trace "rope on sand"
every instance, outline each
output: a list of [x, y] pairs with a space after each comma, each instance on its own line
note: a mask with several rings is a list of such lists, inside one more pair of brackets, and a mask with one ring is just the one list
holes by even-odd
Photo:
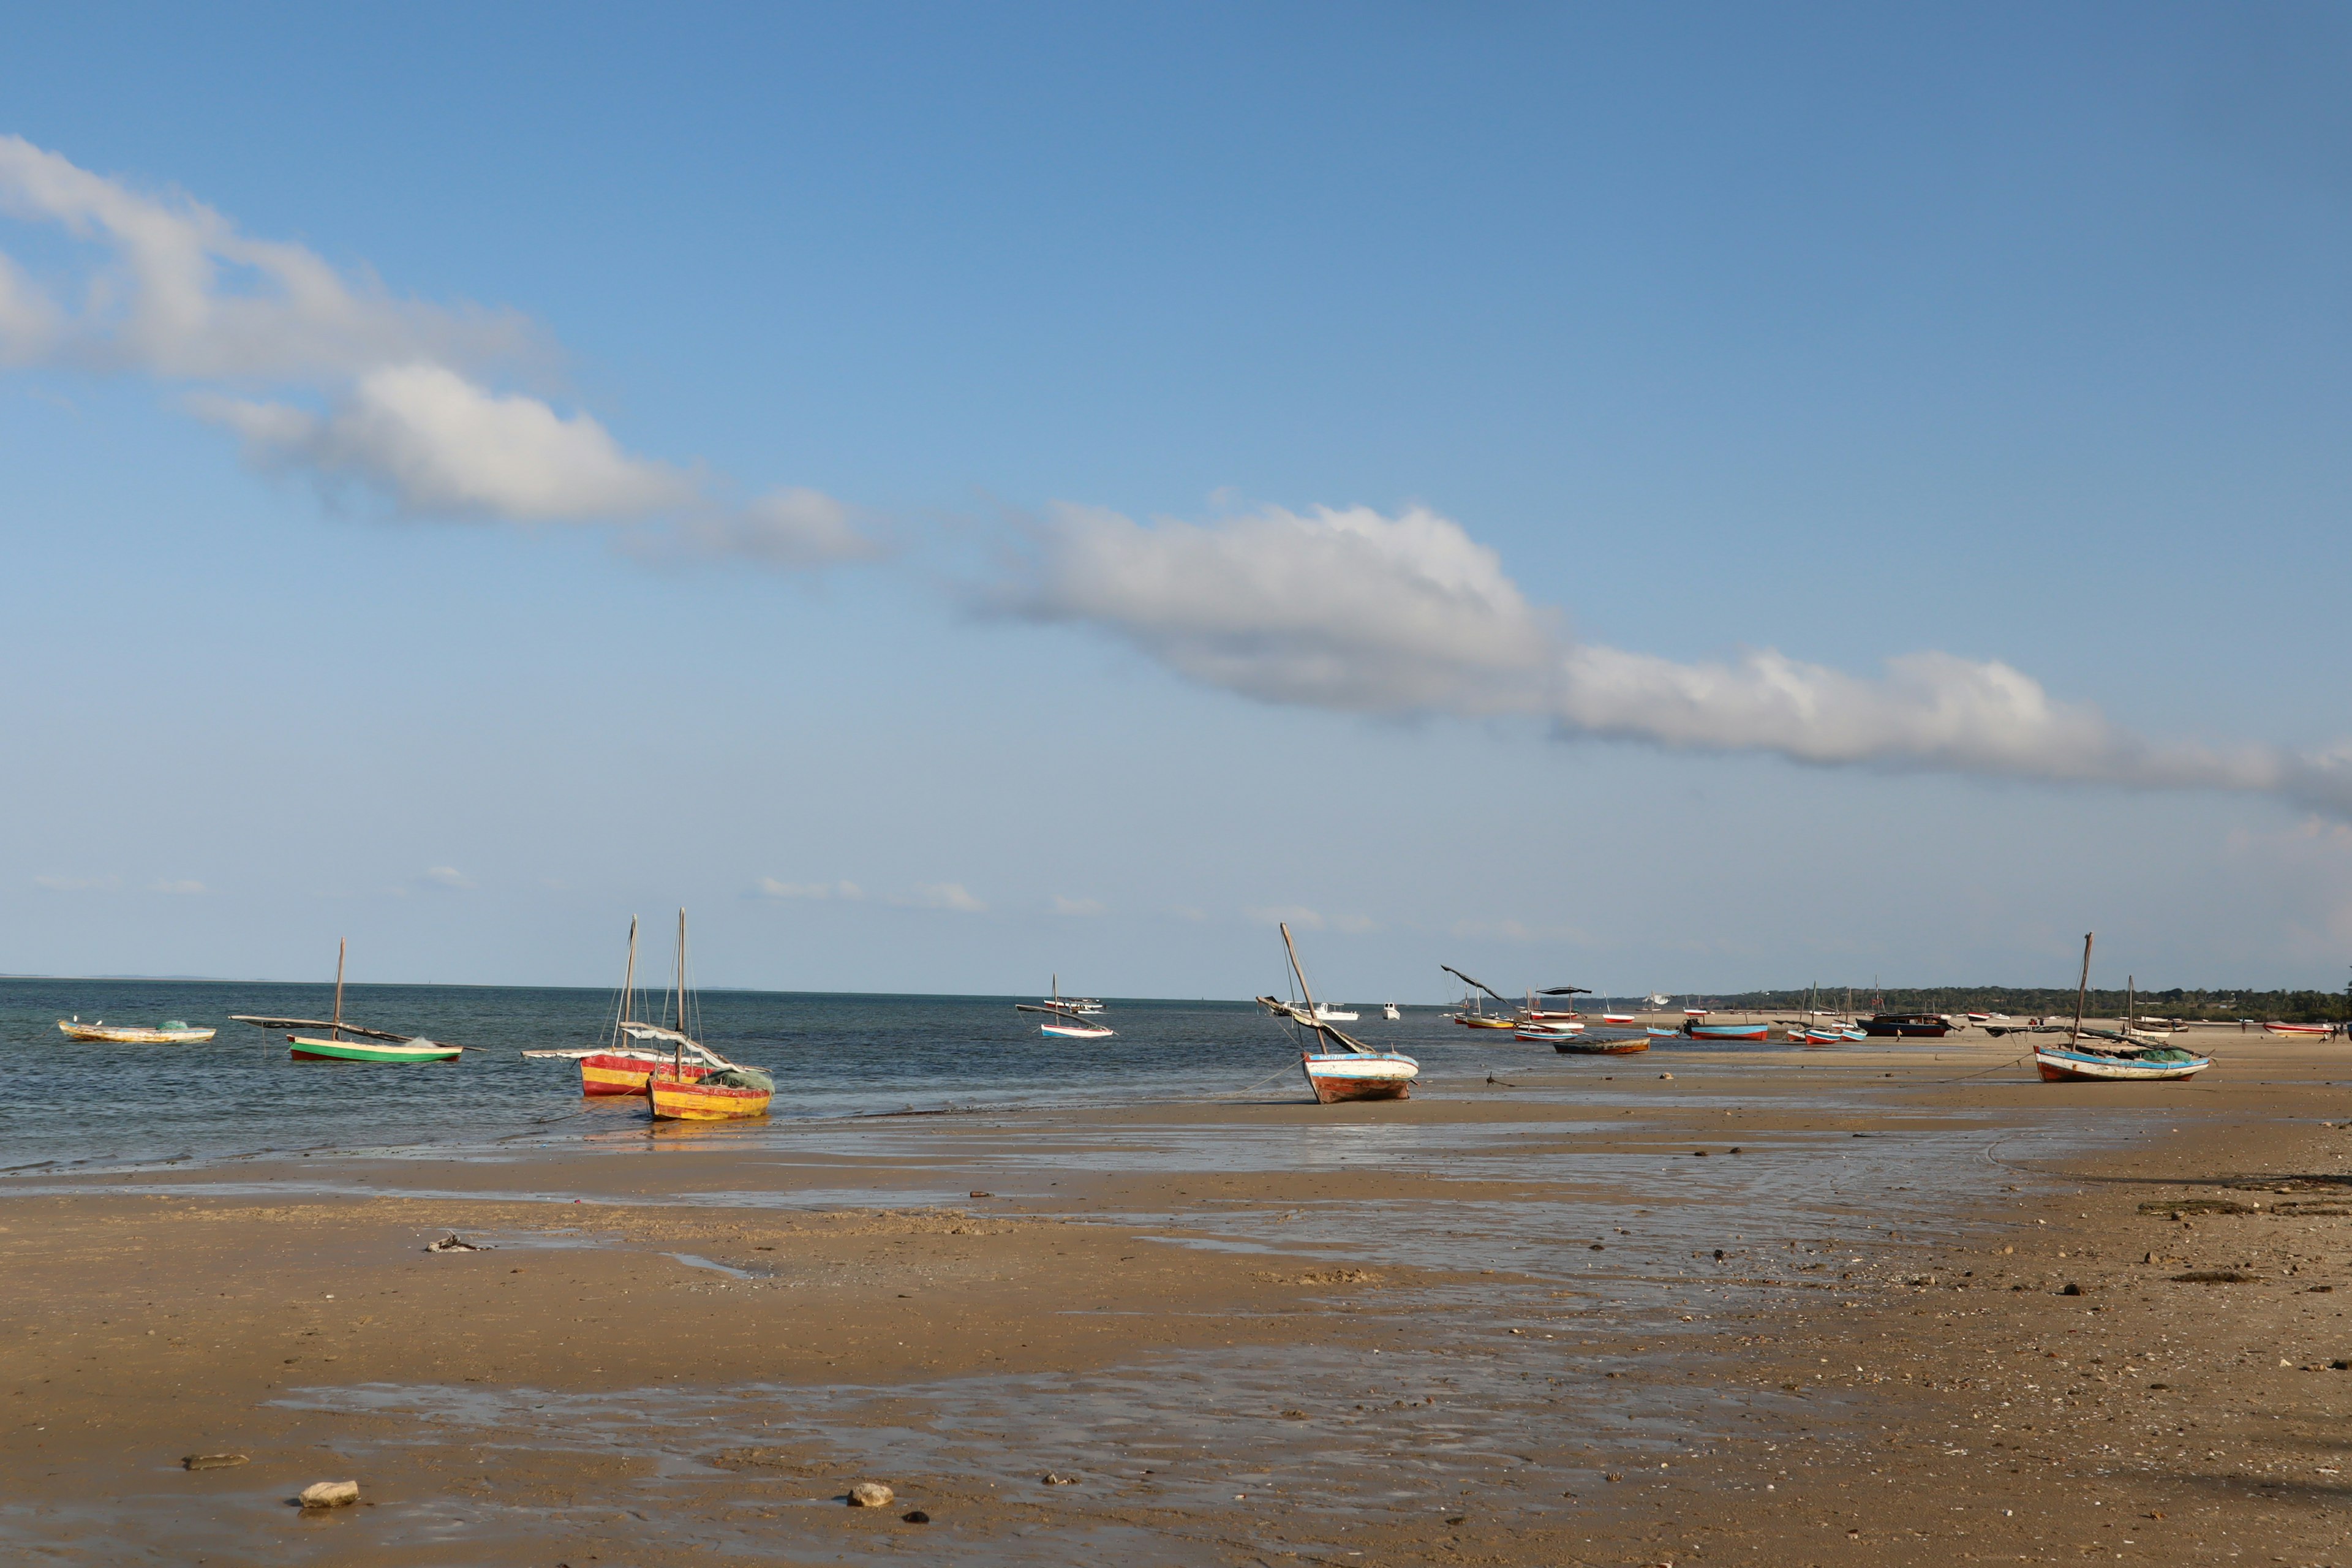
[[2030, 1051], [2019, 1057], [1976, 1073], [1936, 1081], [1948, 1084], [1969, 1080], [2014, 1067], [2032, 1059], [2033, 1053]]
[[1292, 1069], [1287, 1065], [1251, 1085], [1213, 1097], [1219, 1099], [1232, 1098], [1251, 1093], [1286, 1076]]

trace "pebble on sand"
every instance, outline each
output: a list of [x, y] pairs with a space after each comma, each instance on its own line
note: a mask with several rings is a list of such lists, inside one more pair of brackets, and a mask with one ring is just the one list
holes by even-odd
[[848, 1494], [849, 1506], [862, 1508], [886, 1508], [894, 1500], [895, 1493], [889, 1486], [870, 1482], [860, 1482], [851, 1488]]
[[919, 1509], [910, 1511], [902, 1516], [903, 1521], [915, 1524], [926, 1524], [930, 1522], [930, 1517], [927, 1511]]
[[299, 1503], [304, 1510], [321, 1510], [347, 1506], [359, 1501], [359, 1488], [356, 1480], [320, 1481], [305, 1488], [299, 1495]]

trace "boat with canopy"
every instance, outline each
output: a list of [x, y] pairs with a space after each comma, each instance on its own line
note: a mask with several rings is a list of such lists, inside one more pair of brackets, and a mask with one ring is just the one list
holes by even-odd
[[[456, 1059], [470, 1047], [361, 1026], [343, 1020], [342, 1010], [347, 940], [340, 940], [332, 1018], [326, 1020], [288, 1018], [262, 1016], [231, 1016], [231, 1021], [243, 1022], [271, 1031], [289, 1030], [289, 1058], [297, 1061], [347, 1061], [384, 1064], [413, 1064]], [[324, 1031], [323, 1036], [298, 1031]]]

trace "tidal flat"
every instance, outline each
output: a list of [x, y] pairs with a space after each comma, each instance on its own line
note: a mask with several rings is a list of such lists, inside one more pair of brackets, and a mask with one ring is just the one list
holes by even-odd
[[[2352, 1067], [2342, 1047], [2204, 1031], [2218, 1065], [2185, 1084], [2042, 1084], [2010, 1040], [1585, 1058], [1494, 1046], [1489, 1075], [1454, 1074], [1409, 1102], [1315, 1107], [1291, 1080], [1227, 1101], [1065, 1105], [807, 1121], [758, 1131], [596, 1116], [487, 1152], [336, 1152], [13, 1175], [0, 1184], [0, 1555], [32, 1563], [633, 1564], [932, 1561], [963, 1563], [1923, 1563], [1969, 1561], [2345, 1562], [2352, 1519], [2343, 1470], [2352, 1369]], [[322, 1479], [359, 1481], [358, 1506], [305, 1512], [289, 1500]], [[853, 1484], [892, 1487], [888, 1509], [846, 1507]], [[479, 1250], [428, 1252], [452, 1233]]]

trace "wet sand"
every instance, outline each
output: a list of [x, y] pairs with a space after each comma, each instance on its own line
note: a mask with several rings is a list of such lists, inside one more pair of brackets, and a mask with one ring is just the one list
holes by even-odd
[[[612, 1115], [488, 1160], [293, 1158], [0, 1184], [0, 1554], [32, 1563], [689, 1563], [750, 1555], [764, 1562], [1535, 1563], [2352, 1560], [2343, 1451], [2352, 1345], [2352, 1061], [2339, 1047], [2214, 1033], [2221, 1066], [2190, 1085], [2042, 1085], [2008, 1040], [1580, 1059], [1497, 1047], [1496, 1074], [1402, 1104], [1317, 1107], [1296, 1100], [879, 1119], [796, 1126], [755, 1146], [722, 1129], [651, 1129]], [[362, 1506], [307, 1516], [286, 1501], [311, 1480], [358, 1479]], [[890, 1510], [843, 1506], [866, 1479], [898, 1489]], [[196, 1454], [244, 1454], [246, 1464], [188, 1471]], [[452, 1230], [488, 1250], [427, 1254]]]

